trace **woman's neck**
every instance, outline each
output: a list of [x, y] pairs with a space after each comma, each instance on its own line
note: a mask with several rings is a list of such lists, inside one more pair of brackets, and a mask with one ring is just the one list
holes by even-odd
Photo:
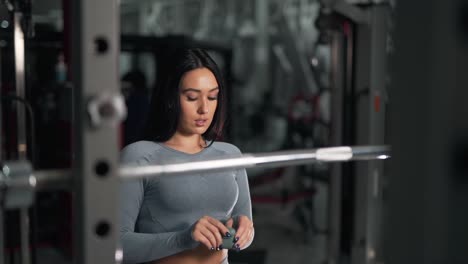
[[203, 139], [202, 136], [197, 134], [189, 136], [182, 135], [176, 132], [168, 141], [164, 142], [164, 144], [174, 149], [191, 154], [197, 153], [201, 151], [206, 147], [206, 143]]

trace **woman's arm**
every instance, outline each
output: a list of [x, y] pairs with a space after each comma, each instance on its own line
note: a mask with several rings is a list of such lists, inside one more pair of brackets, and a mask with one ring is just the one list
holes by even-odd
[[123, 250], [123, 263], [138, 263], [151, 261], [169, 256], [195, 247], [199, 244], [191, 238], [191, 227], [180, 231], [153, 234], [139, 233], [135, 233], [135, 224], [140, 210], [144, 195], [143, 180], [124, 182], [121, 189], [121, 202], [120, 219], [121, 223], [120, 234], [120, 239]]
[[[252, 223], [253, 221], [252, 216], [252, 212], [250, 192], [248, 182], [247, 174], [245, 169], [239, 169], [236, 174], [236, 180], [238, 185], [239, 191], [239, 195], [238, 200], [234, 208], [232, 213], [232, 217], [234, 220], [234, 228], [238, 228], [239, 223], [239, 219], [243, 216], [247, 217]], [[240, 249], [244, 249], [248, 247], [252, 243], [254, 236], [254, 232], [253, 227], [246, 226], [245, 228], [252, 228], [251, 233], [252, 232], [251, 236]]]
[[[145, 180], [141, 179], [139, 180], [127, 181], [122, 183], [120, 193], [120, 240], [123, 251], [123, 263], [136, 263], [147, 262], [166, 257], [196, 247], [199, 243], [193, 240], [191, 236], [191, 227], [186, 229], [175, 232], [158, 233], [154, 234], [142, 233], [135, 232], [135, 226], [144, 198], [144, 188]], [[122, 150], [121, 157], [121, 163], [130, 166], [144, 166], [149, 164], [151, 154], [155, 149], [155, 144], [151, 142], [138, 142], [128, 146]]]

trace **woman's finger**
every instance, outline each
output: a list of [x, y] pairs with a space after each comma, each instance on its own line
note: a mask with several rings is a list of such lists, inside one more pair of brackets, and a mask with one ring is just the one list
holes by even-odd
[[217, 249], [222, 243], [222, 237], [219, 228], [214, 224], [210, 222], [208, 223], [207, 223], [206, 227], [211, 233], [215, 240], [215, 249]]
[[234, 241], [235, 243], [235, 247], [239, 249], [239, 248], [243, 248], [250, 240], [251, 233], [253, 229], [253, 224], [251, 220], [247, 217], [245, 216], [241, 216], [237, 219], [239, 219], [238, 230], [237, 229], [236, 237]]
[[203, 226], [206, 230], [210, 232], [209, 238], [212, 244], [215, 249], [219, 246], [222, 241], [222, 238], [218, 229], [216, 225], [217, 220], [209, 216], [203, 216], [198, 222], [199, 225]]
[[239, 248], [243, 248], [251, 241], [253, 232], [253, 228], [249, 228], [245, 233], [240, 239], [238, 243], [239, 244]]
[[210, 222], [206, 217], [202, 217], [204, 218], [200, 219], [195, 227], [196, 231], [197, 229], [201, 235], [205, 237], [210, 241], [211, 247], [216, 248], [218, 247], [218, 240], [216, 236], [217, 234], [219, 237], [216, 227], [213, 227]]
[[236, 231], [236, 237], [235, 242], [239, 241], [246, 231], [246, 230], [252, 226], [252, 222], [245, 216], [239, 216], [238, 219], [238, 228]]
[[204, 244], [210, 251], [213, 247], [214, 249], [212, 241], [203, 233], [201, 232], [203, 231], [199, 230], [200, 229], [194, 231], [192, 237], [193, 235], [194, 240], [199, 242], [203, 244]]
[[211, 242], [205, 237], [202, 237], [201, 241], [200, 239], [200, 243], [201, 243], [207, 247], [209, 249], [207, 250], [212, 250], [213, 246], [212, 248]]
[[222, 236], [226, 236], [227, 233], [229, 233], [229, 229], [220, 221], [216, 219], [212, 218], [211, 217], [210, 222], [211, 224], [215, 226], [218, 230], [218, 233], [220, 234], [221, 244], [222, 242]]
[[236, 243], [236, 248], [243, 248], [247, 240], [247, 235], [248, 235], [246, 231], [243, 235], [239, 236], [239, 240]]
[[211, 244], [210, 250], [211, 248], [216, 249], [218, 246], [218, 242], [215, 235], [214, 236], [213, 231], [205, 226], [201, 231], [201, 233], [204, 237], [210, 241], [210, 246]]

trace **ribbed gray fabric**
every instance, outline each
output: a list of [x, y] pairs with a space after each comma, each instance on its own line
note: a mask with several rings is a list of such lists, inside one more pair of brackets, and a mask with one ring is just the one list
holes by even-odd
[[[191, 232], [193, 224], [202, 217], [207, 215], [222, 221], [241, 215], [245, 215], [252, 219], [250, 194], [245, 169], [221, 172], [151, 178], [133, 181], [127, 181], [122, 184], [121, 197], [120, 224], [121, 222], [120, 236], [123, 252], [123, 263], [141, 263], [155, 260], [197, 247], [198, 243], [192, 239]], [[204, 160], [217, 157], [232, 157], [241, 155], [239, 149], [231, 144], [220, 142], [215, 142], [209, 147], [196, 154], [189, 154], [172, 149], [162, 144], [149, 141], [139, 141], [124, 148], [121, 153], [121, 163], [128, 165], [151, 165]], [[223, 263], [228, 263], [226, 259]]]

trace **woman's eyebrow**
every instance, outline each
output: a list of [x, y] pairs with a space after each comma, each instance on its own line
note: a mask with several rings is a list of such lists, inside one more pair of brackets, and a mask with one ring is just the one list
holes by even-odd
[[[191, 92], [196, 92], [200, 93], [201, 91], [200, 89], [190, 88], [185, 88], [182, 92], [182, 93]], [[217, 87], [210, 89], [209, 92], [211, 92], [219, 89], [219, 87]]]

